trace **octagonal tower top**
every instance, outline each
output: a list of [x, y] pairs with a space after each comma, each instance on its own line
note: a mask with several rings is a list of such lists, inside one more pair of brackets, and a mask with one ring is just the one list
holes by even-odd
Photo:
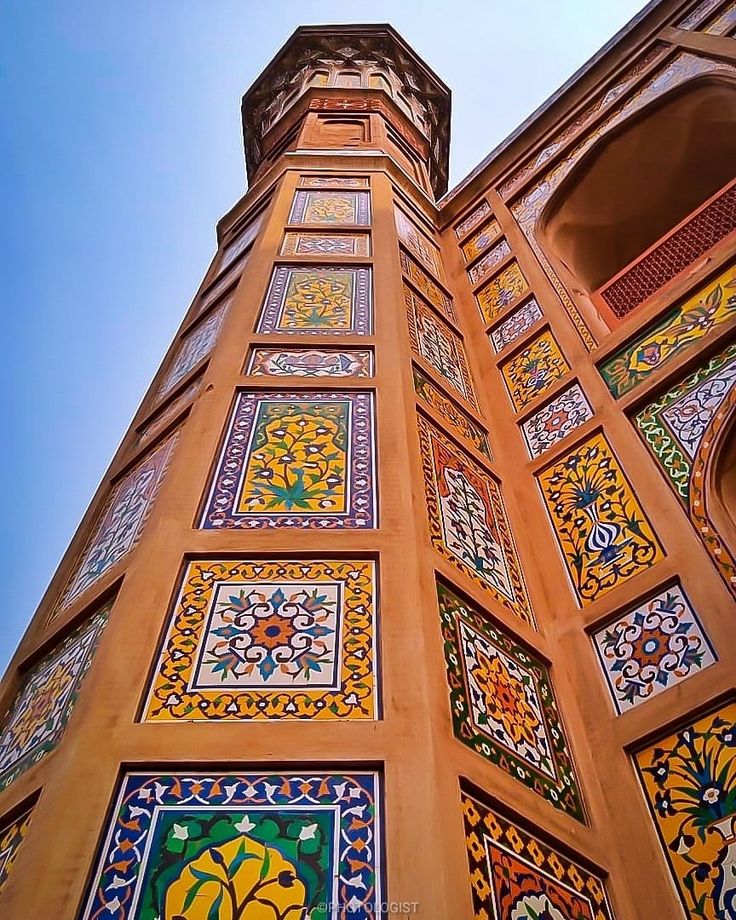
[[[447, 190], [450, 125], [450, 91], [392, 27], [386, 24], [362, 25], [303, 26], [298, 28], [266, 67], [243, 97], [242, 112], [246, 165], [250, 182], [267, 160], [288, 149], [288, 138], [297, 133], [296, 123], [301, 115], [311, 110], [353, 113], [381, 111], [406, 145], [422, 157], [431, 191], [438, 197]], [[345, 141], [345, 146], [366, 146], [360, 137]]]

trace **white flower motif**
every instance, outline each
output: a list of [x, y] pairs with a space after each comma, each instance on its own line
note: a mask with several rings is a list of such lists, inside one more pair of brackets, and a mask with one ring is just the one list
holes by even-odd
[[305, 840], [314, 839], [318, 826], [316, 823], [301, 828], [299, 832], [299, 840]]
[[235, 829], [242, 833], [247, 834], [256, 826], [255, 823], [250, 821], [249, 817], [245, 815], [242, 820], [234, 825]]
[[185, 841], [189, 838], [189, 831], [188, 827], [177, 824], [173, 824], [173, 835], [174, 839]]
[[715, 804], [719, 800], [720, 796], [720, 790], [715, 787], [710, 787], [704, 791], [702, 798], [706, 803], [711, 804]]

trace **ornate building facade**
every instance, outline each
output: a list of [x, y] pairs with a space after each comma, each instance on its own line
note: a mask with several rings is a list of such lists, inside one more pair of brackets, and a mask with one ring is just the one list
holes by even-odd
[[308, 27], [297, 30], [245, 95], [242, 108], [249, 190], [219, 222], [213, 262], [3, 681], [0, 745], [0, 915], [15, 920], [312, 920], [413, 915], [435, 920], [614, 920], [736, 917], [736, 182], [736, 4], [723, 0], [653, 3], [448, 195], [449, 99], [446, 86], [389, 26]]

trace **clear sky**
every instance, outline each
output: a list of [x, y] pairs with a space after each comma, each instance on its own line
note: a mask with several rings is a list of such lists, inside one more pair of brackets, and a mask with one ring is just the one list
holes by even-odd
[[391, 22], [453, 90], [451, 186], [460, 180], [643, 6], [643, 0], [425, 0], [64, 0], [5, 0], [0, 11], [0, 89], [3, 117], [0, 123], [2, 301], [5, 325], [2, 397], [6, 431], [2, 453], [3, 506], [2, 553], [6, 583], [0, 623], [0, 669], [11, 655], [157, 367], [214, 251], [214, 223], [244, 193], [245, 181], [239, 111], [241, 94], [298, 24], [326, 22]]

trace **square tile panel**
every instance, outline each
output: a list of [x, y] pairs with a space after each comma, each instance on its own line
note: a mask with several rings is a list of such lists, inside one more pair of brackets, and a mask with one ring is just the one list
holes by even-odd
[[586, 421], [593, 417], [593, 411], [580, 386], [576, 383], [560, 393], [521, 424], [521, 430], [531, 458], [538, 457], [562, 440]]
[[261, 314], [258, 321], [257, 332], [261, 334], [368, 335], [372, 332], [371, 268], [276, 266]]
[[12, 821], [0, 827], [0, 895], [7, 879], [12, 869], [20, 847], [27, 834], [31, 820], [32, 810], [30, 809]]
[[558, 344], [549, 330], [545, 330], [518, 353], [504, 361], [500, 366], [501, 372], [514, 409], [518, 412], [546, 391], [557, 381], [570, 372], [570, 367], [560, 350]]
[[617, 711], [622, 713], [664, 691], [714, 663], [716, 657], [700, 622], [687, 597], [679, 584], [674, 584], [634, 607], [594, 633], [593, 639], [610, 693]]
[[370, 193], [357, 191], [308, 191], [296, 190], [289, 221], [292, 224], [370, 225]]
[[350, 920], [374, 920], [380, 914], [381, 880], [380, 776], [374, 772], [219, 772], [153, 773], [124, 773], [105, 837], [99, 848], [90, 888], [79, 920], [159, 920], [163, 918], [195, 920], [308, 917], [312, 920], [330, 920], [329, 904], [350, 904]]
[[375, 666], [375, 563], [363, 560], [219, 560], [189, 562], [156, 668], [144, 717], [145, 721], [302, 720], [371, 719], [378, 717]]

